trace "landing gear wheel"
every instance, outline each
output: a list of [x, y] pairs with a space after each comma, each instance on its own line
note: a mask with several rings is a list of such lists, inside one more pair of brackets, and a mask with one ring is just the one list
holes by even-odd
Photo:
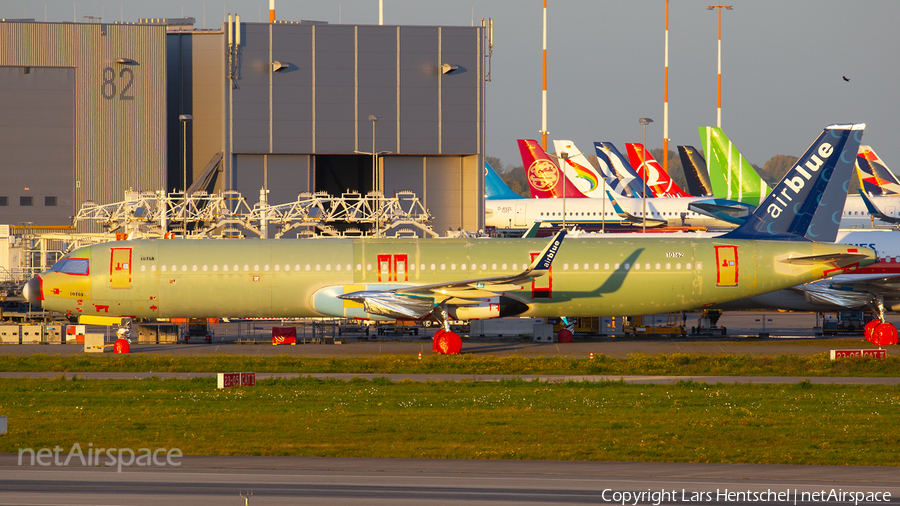
[[889, 323], [881, 323], [875, 329], [873, 337], [873, 344], [880, 346], [883, 345], [894, 345], [898, 343], [898, 332], [894, 325]]
[[864, 334], [866, 341], [873, 342], [874, 334], [875, 330], [882, 322], [877, 319], [869, 321], [864, 328]]
[[441, 354], [460, 354], [462, 343], [459, 335], [453, 332], [444, 332], [437, 336], [436, 335], [435, 341], [436, 351]]
[[443, 329], [439, 329], [435, 334], [433, 338], [433, 351], [438, 352], [439, 352], [438, 343], [439, 340], [441, 336], [442, 335], [447, 332]]

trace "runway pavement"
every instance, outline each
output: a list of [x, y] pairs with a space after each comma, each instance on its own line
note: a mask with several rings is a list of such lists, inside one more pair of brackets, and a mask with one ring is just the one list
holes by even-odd
[[[624, 358], [637, 353], [652, 355], [680, 353], [711, 355], [728, 354], [743, 354], [755, 356], [799, 355], [808, 356], [827, 352], [832, 349], [877, 348], [858, 336], [845, 337], [772, 338], [686, 338], [612, 337], [580, 339], [573, 343], [535, 343], [521, 339], [511, 340], [464, 340], [462, 354], [504, 356], [588, 358], [592, 352], [616, 358]], [[131, 354], [154, 354], [180, 356], [208, 356], [218, 354], [232, 354], [264, 357], [282, 355], [320, 357], [362, 357], [388, 354], [425, 356], [433, 354], [430, 338], [426, 340], [405, 341], [395, 340], [345, 342], [341, 344], [303, 344], [274, 346], [270, 344], [246, 345], [216, 342], [209, 344], [182, 343], [176, 344], [131, 344]], [[67, 344], [63, 345], [0, 345], [0, 354], [13, 355], [30, 355], [38, 353], [78, 356], [85, 355], [81, 345]], [[886, 347], [888, 355], [898, 353], [896, 347]]]
[[[19, 465], [16, 454], [0, 454], [0, 505], [85, 505], [141, 505], [176, 504], [180, 506], [245, 504], [240, 495], [253, 491], [248, 503], [253, 506], [312, 504], [329, 506], [351, 504], [384, 505], [449, 505], [664, 504], [668, 505], [711, 504], [855, 504], [846, 500], [848, 492], [873, 498], [860, 504], [883, 504], [878, 498], [897, 503], [900, 496], [900, 477], [895, 468], [865, 467], [728, 464], [539, 461], [420, 459], [363, 459], [341, 458], [189, 456], [181, 457], [179, 467], [125, 467], [118, 473], [116, 467], [88, 467], [77, 465], [46, 467]], [[833, 493], [845, 501], [820, 500]]]
[[[674, 384], [680, 381], [690, 381], [714, 384], [794, 384], [806, 381], [815, 384], [866, 385], [900, 385], [900, 377], [830, 377], [808, 376], [764, 376], [640, 375], [541, 375], [525, 374], [521, 375], [503, 374], [395, 374], [370, 373], [256, 373], [257, 381], [272, 378], [282, 378], [286, 379], [304, 377], [324, 379], [329, 378], [349, 381], [354, 378], [361, 378], [371, 380], [375, 378], [386, 378], [393, 382], [410, 381], [418, 382], [441, 381], [473, 381], [488, 382], [514, 379], [555, 383], [574, 381], [595, 382], [620, 381], [633, 384]], [[147, 379], [153, 377], [164, 379], [216, 378], [216, 373], [181, 372], [82, 372], [72, 373], [50, 372], [0, 372], [0, 379], [13, 378], [56, 378], [60, 377], [101, 380]]]
[[[374, 459], [218, 456], [185, 456], [178, 467], [107, 467], [19, 465], [16, 454], [0, 454], [0, 504], [121, 505], [156, 505], [245, 504], [240, 494], [252, 490], [248, 505], [316, 504], [429, 505], [640, 504], [736, 504], [855, 504], [846, 494], [864, 494], [859, 504], [900, 503], [900, 477], [895, 468], [729, 464], [577, 462], [546, 461]], [[873, 347], [860, 337], [817, 337], [804, 317], [768, 318], [750, 314], [742, 332], [737, 319], [730, 322], [729, 332], [749, 337], [728, 336], [724, 338], [592, 337], [569, 344], [535, 343], [522, 339], [466, 339], [463, 352], [476, 355], [589, 358], [591, 352], [617, 357], [679, 353], [718, 354], [746, 354], [755, 356], [812, 355], [836, 349]], [[344, 341], [341, 345], [301, 344], [294, 346], [251, 345], [216, 342], [211, 344], [131, 345], [134, 355], [206, 356], [220, 353], [259, 356], [359, 357], [385, 354], [428, 355], [432, 353], [429, 339], [383, 338], [379, 341]], [[380, 374], [259, 373], [257, 378], [311, 376], [343, 379], [385, 377], [393, 381], [458, 381], [462, 379], [493, 381], [513, 377], [538, 381], [617, 381], [666, 384], [689, 380], [716, 383], [786, 384], [808, 380], [813, 383], [899, 385], [900, 378], [687, 376]], [[0, 346], [0, 354], [27, 355], [38, 353], [83, 356], [82, 347], [73, 345]], [[175, 378], [214, 377], [213, 373], [147, 373], [74, 373], [84, 379]], [[59, 377], [61, 372], [0, 373], [0, 378], [31, 377]], [[751, 320], [768, 320], [770, 338], [759, 338]]]

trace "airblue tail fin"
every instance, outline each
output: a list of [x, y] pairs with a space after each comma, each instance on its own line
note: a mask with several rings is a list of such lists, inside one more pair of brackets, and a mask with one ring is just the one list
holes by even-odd
[[775, 187], [744, 224], [722, 237], [736, 239], [795, 240], [813, 240], [823, 242], [833, 242], [836, 238], [839, 225], [855, 164], [855, 157], [866, 124], [842, 124], [827, 126], [795, 165]]
[[485, 189], [486, 199], [490, 200], [507, 199], [522, 199], [526, 198], [519, 195], [512, 191], [509, 187], [489, 164], [485, 161]]

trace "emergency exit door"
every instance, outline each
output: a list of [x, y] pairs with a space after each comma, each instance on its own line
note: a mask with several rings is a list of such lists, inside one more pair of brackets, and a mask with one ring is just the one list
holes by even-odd
[[516, 204], [515, 211], [515, 226], [526, 226], [526, 204]]
[[131, 288], [132, 284], [131, 268], [132, 266], [132, 248], [111, 248], [110, 278], [110, 288], [117, 289], [124, 289]]
[[377, 255], [378, 282], [391, 281], [408, 281], [409, 277], [408, 272], [408, 256], [405, 254], [399, 254], [395, 255]]
[[738, 259], [737, 246], [715, 246], [716, 256], [716, 260], [717, 286], [738, 286]]

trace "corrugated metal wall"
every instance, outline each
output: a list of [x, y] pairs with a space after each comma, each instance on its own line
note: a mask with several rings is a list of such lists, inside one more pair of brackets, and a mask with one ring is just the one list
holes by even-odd
[[[164, 188], [166, 181], [166, 77], [165, 26], [155, 25], [56, 23], [0, 23], [0, 66], [67, 67], [76, 69], [75, 94], [75, 199], [76, 211], [84, 201], [106, 203], [122, 201], [126, 190], [155, 190]], [[119, 58], [127, 58], [135, 63], [116, 63]]]
[[[242, 44], [238, 56], [236, 88], [232, 88], [234, 133], [231, 164], [237, 187], [261, 180], [262, 157], [267, 154], [270, 161], [284, 155], [311, 155], [312, 167], [330, 165], [329, 156], [341, 157], [372, 150], [372, 124], [368, 115], [377, 115], [375, 151], [390, 151], [384, 159], [384, 191], [388, 196], [401, 189], [413, 189], [423, 198], [427, 187], [433, 191], [428, 197], [428, 207], [436, 216], [435, 225], [440, 229], [463, 227], [472, 231], [482, 226], [481, 196], [483, 191], [481, 164], [483, 110], [482, 27], [452, 27], [314, 25], [247, 23], [242, 25]], [[306, 167], [297, 165], [295, 172], [268, 178], [269, 187], [298, 188], [305, 187]], [[453, 74], [441, 74], [440, 64], [448, 63], [459, 67]], [[277, 60], [288, 68], [273, 74], [271, 62]], [[349, 170], [348, 165], [334, 160], [333, 165]], [[353, 188], [357, 191], [368, 192], [372, 187]], [[310, 190], [319, 190], [313, 178]]]

